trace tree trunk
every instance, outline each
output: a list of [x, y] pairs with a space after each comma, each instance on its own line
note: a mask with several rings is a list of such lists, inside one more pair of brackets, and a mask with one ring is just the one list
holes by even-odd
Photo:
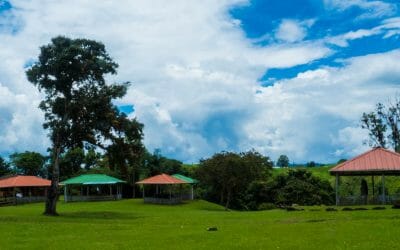
[[54, 159], [52, 172], [51, 185], [49, 189], [48, 189], [46, 202], [45, 207], [44, 215], [55, 216], [59, 215], [56, 211], [56, 207], [58, 196], [59, 173], [59, 159], [61, 150], [61, 146], [55, 146], [54, 153]]

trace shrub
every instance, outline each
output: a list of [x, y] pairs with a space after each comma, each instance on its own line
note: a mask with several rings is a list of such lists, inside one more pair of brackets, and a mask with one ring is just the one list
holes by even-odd
[[345, 207], [341, 210], [344, 211], [353, 211], [354, 209], [349, 207]]
[[338, 211], [337, 209], [332, 207], [329, 207], [325, 209], [327, 212]]
[[276, 208], [275, 204], [271, 203], [262, 203], [258, 206], [258, 210], [269, 210], [276, 209]]

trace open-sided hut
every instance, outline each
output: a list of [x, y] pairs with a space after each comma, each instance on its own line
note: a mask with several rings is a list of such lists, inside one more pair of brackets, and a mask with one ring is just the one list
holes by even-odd
[[187, 184], [187, 182], [166, 174], [160, 174], [140, 181], [135, 184], [142, 185], [143, 197], [145, 203], [168, 204], [177, 204], [182, 202], [182, 197], [180, 191], [181, 185]]
[[15, 204], [45, 201], [47, 192], [47, 188], [51, 185], [51, 181], [35, 176], [27, 176], [18, 175], [12, 176], [4, 177], [0, 179], [0, 204]]
[[60, 183], [60, 185], [64, 186], [64, 202], [81, 201], [95, 201], [114, 200], [118, 200], [122, 198], [122, 185], [125, 181], [103, 174], [86, 174], [71, 178]]
[[184, 191], [186, 191], [185, 189], [181, 192], [181, 196], [183, 200], [193, 200], [194, 198], [194, 185], [199, 182], [198, 181], [192, 178], [179, 174], [175, 174], [171, 176], [174, 177], [183, 181], [187, 183], [190, 189], [190, 193]]
[[[396, 201], [398, 197], [387, 195], [385, 189], [385, 176], [400, 176], [400, 154], [383, 148], [377, 147], [358, 156], [352, 159], [342, 163], [330, 170], [330, 174], [336, 176], [335, 188], [336, 190], [336, 205], [361, 204], [371, 204], [378, 203], [384, 204]], [[340, 197], [339, 190], [341, 176], [370, 176], [372, 184], [372, 196], [369, 196], [368, 193], [357, 197]], [[381, 194], [376, 196], [375, 192], [375, 176], [381, 179]]]

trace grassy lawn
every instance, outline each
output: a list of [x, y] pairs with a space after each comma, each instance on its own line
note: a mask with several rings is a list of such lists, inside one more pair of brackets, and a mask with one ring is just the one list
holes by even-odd
[[[202, 201], [197, 201], [187, 204], [176, 206], [146, 205], [140, 200], [130, 200], [112, 202], [68, 203], [59, 202], [60, 217], [42, 217], [43, 204], [32, 204], [13, 207], [0, 207], [0, 249], [348, 249], [390, 249], [398, 248], [400, 231], [400, 211], [389, 208], [385, 210], [347, 211], [329, 212], [323, 211], [310, 211], [310, 207], [304, 211], [290, 212], [279, 210], [256, 212], [226, 212], [219, 206]], [[207, 232], [206, 227], [219, 227], [217, 232]]]

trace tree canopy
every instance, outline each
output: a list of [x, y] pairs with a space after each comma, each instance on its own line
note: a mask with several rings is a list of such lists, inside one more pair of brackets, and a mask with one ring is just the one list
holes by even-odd
[[14, 166], [15, 170], [20, 174], [28, 175], [39, 176], [45, 177], [45, 173], [44, 166], [46, 160], [45, 156], [44, 156], [39, 153], [35, 152], [26, 151], [22, 153], [15, 153], [11, 155], [10, 156], [11, 165]]
[[249, 185], [254, 181], [263, 180], [270, 175], [272, 167], [272, 163], [269, 158], [262, 155], [254, 151], [250, 151], [248, 152], [239, 154], [231, 152], [224, 152], [218, 153], [208, 159], [202, 160], [196, 174], [206, 193], [205, 198], [225, 206], [226, 209], [231, 208], [240, 208], [244, 205], [240, 203]]
[[284, 155], [280, 155], [277, 161], [276, 165], [279, 167], [288, 167], [289, 165], [289, 160], [288, 156]]
[[394, 148], [396, 152], [400, 152], [400, 97], [398, 96], [395, 100], [391, 100], [386, 104], [378, 103], [376, 106], [375, 111], [368, 113], [363, 113], [361, 120], [361, 127], [368, 130], [369, 134], [369, 140], [368, 142], [370, 146], [378, 146], [386, 148], [390, 146]]

